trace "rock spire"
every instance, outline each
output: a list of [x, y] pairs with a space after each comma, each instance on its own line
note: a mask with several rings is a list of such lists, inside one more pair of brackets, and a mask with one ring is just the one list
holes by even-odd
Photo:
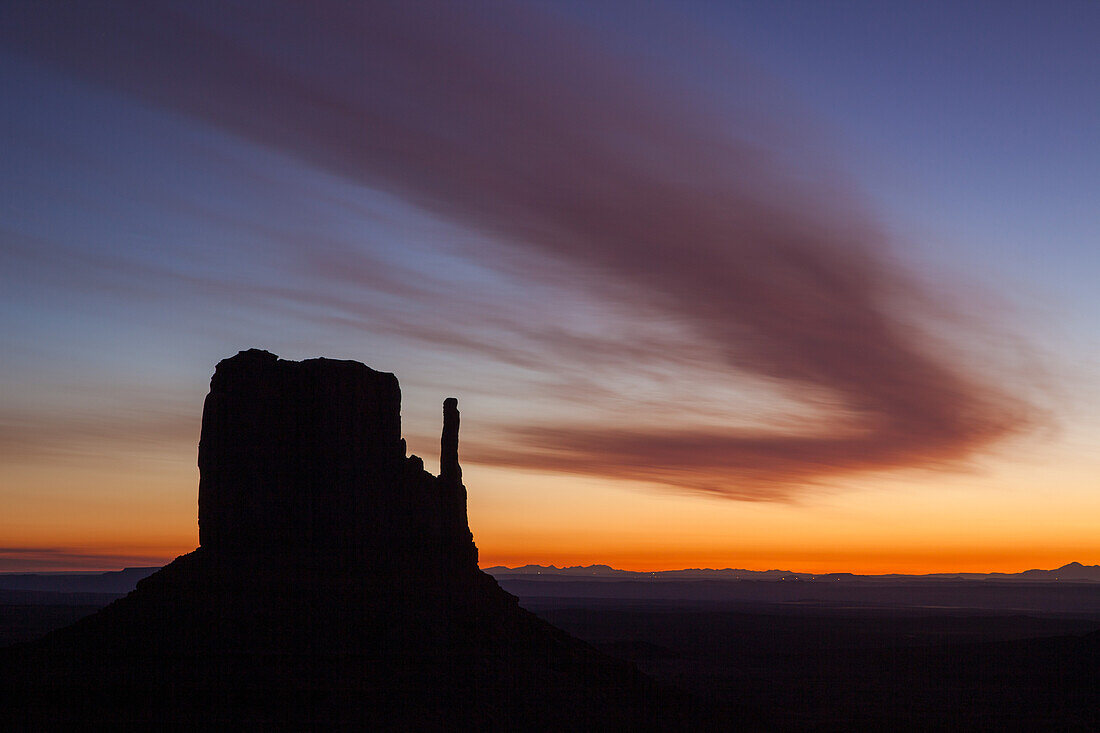
[[441, 438], [440, 477], [443, 481], [452, 486], [462, 486], [462, 474], [458, 459], [458, 437], [460, 422], [460, 417], [458, 409], [458, 399], [451, 397], [444, 400], [443, 407], [443, 426]]

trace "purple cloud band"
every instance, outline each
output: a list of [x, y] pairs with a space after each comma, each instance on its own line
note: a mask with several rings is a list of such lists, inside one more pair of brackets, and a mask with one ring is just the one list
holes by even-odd
[[[723, 118], [608, 54], [584, 34], [519, 5], [433, 3], [321, 3], [173, 3], [27, 4], [8, 9], [4, 42], [75, 75], [190, 116], [387, 193], [485, 234], [515, 251], [559, 262], [583, 276], [574, 286], [636, 311], [659, 313], [700, 344], [735, 380], [742, 374], [762, 375], [802, 398], [827, 403], [829, 414], [815, 432], [761, 432], [704, 425], [517, 425], [506, 442], [466, 444], [466, 460], [651, 481], [741, 499], [786, 499], [817, 482], [851, 472], [956, 462], [1033, 423], [1034, 409], [922, 331], [924, 287], [887, 256], [887, 238], [792, 141], [744, 120]], [[618, 341], [606, 343], [613, 364], [668, 358], [662, 344]], [[585, 357], [583, 344], [547, 332], [526, 335], [554, 353]], [[339, 249], [321, 248], [313, 266], [345, 280]], [[456, 328], [455, 341], [478, 347]], [[976, 328], [958, 315], [952, 327]], [[363, 287], [379, 286], [371, 269]]]

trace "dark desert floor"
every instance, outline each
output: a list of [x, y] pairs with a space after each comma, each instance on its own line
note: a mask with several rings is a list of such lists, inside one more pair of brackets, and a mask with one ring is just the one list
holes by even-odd
[[[1085, 583], [1010, 585], [979, 583], [918, 584], [908, 589], [913, 605], [905, 604], [905, 584], [859, 586], [814, 593], [805, 588], [802, 600], [760, 600], [762, 594], [789, 596], [791, 589], [776, 583], [667, 584], [661, 589], [646, 583], [583, 581], [528, 581], [500, 578], [501, 586], [520, 597], [521, 604], [556, 626], [613, 656], [630, 661], [651, 677], [691, 693], [717, 728], [788, 731], [905, 730], [1043, 730], [1090, 731], [1100, 729], [1095, 671], [1100, 660], [1100, 585]], [[90, 613], [118, 595], [101, 593], [0, 590], [0, 645], [29, 640]], [[813, 599], [813, 595], [847, 595], [848, 601]], [[954, 606], [941, 603], [948, 595]]]

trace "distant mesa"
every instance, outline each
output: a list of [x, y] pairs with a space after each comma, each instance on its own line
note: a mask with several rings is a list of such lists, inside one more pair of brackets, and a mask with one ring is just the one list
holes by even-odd
[[1032, 569], [1018, 573], [995, 572], [991, 573], [933, 573], [916, 575], [896, 574], [861, 575], [845, 572], [821, 573], [798, 572], [787, 570], [765, 570], [693, 568], [675, 570], [637, 571], [615, 569], [605, 565], [563, 567], [528, 565], [512, 568], [497, 566], [486, 568], [486, 572], [499, 579], [537, 575], [547, 580], [557, 577], [567, 577], [581, 579], [617, 578], [624, 579], [695, 580], [703, 579], [728, 581], [737, 580], [780, 581], [785, 580], [824, 581], [846, 581], [858, 583], [910, 583], [926, 581], [979, 581], [1025, 583], [1062, 581], [1081, 582], [1100, 582], [1100, 565], [1085, 565], [1073, 562], [1053, 570]]
[[610, 658], [530, 614], [478, 567], [458, 458], [459, 404], [453, 397], [444, 401], [439, 477], [427, 473], [420, 458], [407, 455], [400, 424], [401, 393], [396, 377], [355, 362], [317, 358], [295, 363], [253, 348], [218, 363], [204, 407], [199, 452], [199, 548], [139, 582], [133, 592], [93, 615], [30, 644], [0, 650], [0, 709], [21, 724], [118, 725], [207, 722], [296, 730], [323, 726], [361, 730], [639, 730], [680, 727], [686, 708], [627, 663]]

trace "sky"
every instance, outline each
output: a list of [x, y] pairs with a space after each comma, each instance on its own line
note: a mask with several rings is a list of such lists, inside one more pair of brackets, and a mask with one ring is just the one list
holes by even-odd
[[1100, 563], [1100, 336], [1100, 267], [1099, 6], [1093, 2], [367, 3], [150, 2], [5, 3], [0, 15], [0, 445], [0, 571], [103, 569], [162, 563], [196, 546], [197, 444], [203, 398], [216, 362], [253, 346], [287, 358], [344, 357], [399, 375], [409, 449], [437, 469], [441, 399], [457, 395], [464, 418], [460, 452], [481, 565], [603, 563], [627, 569], [734, 568], [832, 572], [983, 572]]

